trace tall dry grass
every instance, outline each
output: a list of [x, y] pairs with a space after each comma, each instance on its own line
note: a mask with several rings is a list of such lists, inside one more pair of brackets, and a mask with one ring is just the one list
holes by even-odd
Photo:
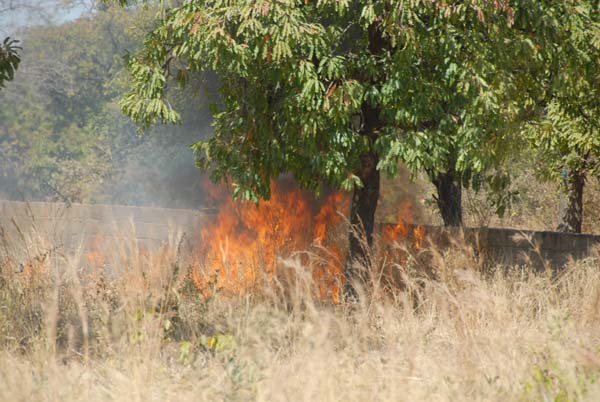
[[280, 401], [599, 401], [600, 397], [600, 263], [598, 256], [573, 264], [558, 276], [528, 273], [527, 269], [499, 269], [484, 272], [466, 248], [432, 253], [431, 268], [436, 277], [422, 276], [407, 259], [401, 264], [387, 258], [373, 260], [399, 272], [405, 288], [362, 298], [360, 304], [334, 305], [313, 298], [311, 279], [298, 259], [282, 260], [280, 269], [294, 279], [252, 295], [202, 298], [188, 276], [189, 261], [180, 253], [176, 236], [170, 245], [149, 254], [131, 242], [108, 244], [102, 257], [60, 252], [43, 239], [30, 236], [25, 244], [4, 244], [0, 251], [0, 401]]

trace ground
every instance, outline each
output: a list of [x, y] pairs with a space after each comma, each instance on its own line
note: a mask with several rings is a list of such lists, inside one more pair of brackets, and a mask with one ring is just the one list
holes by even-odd
[[402, 275], [402, 287], [383, 289], [375, 285], [359, 304], [335, 304], [318, 296], [299, 259], [280, 261], [280, 272], [294, 273], [294, 281], [272, 280], [250, 294], [201, 296], [174, 246], [155, 253], [138, 253], [132, 246], [107, 257], [120, 273], [114, 276], [100, 268], [83, 272], [84, 261], [72, 255], [36, 260], [19, 270], [10, 263], [10, 246], [4, 245], [0, 287], [0, 401], [264, 401], [595, 401], [600, 400], [600, 255], [573, 264], [558, 277], [549, 273], [531, 274], [525, 269], [481, 270], [475, 258], [459, 249], [435, 253], [431, 265], [435, 274], [426, 277], [412, 267], [410, 260], [386, 262]]

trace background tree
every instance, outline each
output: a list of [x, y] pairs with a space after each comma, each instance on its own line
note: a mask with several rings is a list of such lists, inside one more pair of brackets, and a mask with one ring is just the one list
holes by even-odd
[[[131, 61], [130, 68], [134, 78], [134, 89], [123, 99], [123, 110], [139, 124], [146, 127], [158, 121], [175, 122], [179, 117], [165, 96], [174, 78], [183, 83], [188, 72], [214, 70], [221, 78], [220, 92], [223, 106], [215, 112], [214, 138], [195, 144], [200, 166], [211, 167], [213, 180], [230, 179], [236, 197], [257, 201], [270, 195], [270, 179], [290, 171], [300, 184], [318, 192], [323, 183], [353, 191], [350, 223], [363, 229], [370, 245], [382, 169], [393, 177], [399, 158], [410, 159], [402, 152], [405, 142], [426, 140], [436, 134], [443, 137], [431, 144], [431, 166], [442, 172], [442, 161], [453, 155], [448, 134], [459, 133], [473, 139], [475, 149], [482, 131], [479, 127], [500, 108], [494, 96], [504, 81], [489, 78], [497, 70], [493, 55], [501, 60], [504, 53], [499, 45], [513, 18], [511, 9], [503, 2], [473, 1], [463, 4], [423, 1], [337, 1], [301, 2], [288, 0], [279, 2], [261, 1], [184, 1], [182, 5], [167, 11], [147, 38], [142, 52]], [[365, 262], [367, 253], [353, 230], [350, 236], [350, 262]], [[446, 109], [440, 106], [456, 87], [466, 93], [465, 100], [450, 100]], [[464, 153], [456, 150], [456, 167], [466, 165]], [[470, 54], [478, 61], [462, 70], [459, 63], [466, 62]], [[347, 278], [363, 280], [350, 264]], [[470, 43], [461, 54], [461, 39]], [[473, 71], [479, 74], [472, 80], [465, 77]], [[417, 136], [430, 129], [432, 136]], [[473, 100], [473, 94], [478, 94], [482, 100]]]
[[17, 45], [18, 41], [9, 37], [21, 28], [27, 25], [51, 25], [69, 12], [81, 12], [85, 11], [92, 12], [99, 3], [95, 0], [0, 0], [0, 36], [8, 35], [0, 45], [0, 88], [3, 81], [12, 79], [14, 73], [20, 61], [17, 51], [21, 49]]
[[389, 94], [391, 115], [398, 129], [381, 137], [380, 143], [390, 150], [382, 164], [393, 170], [398, 159], [404, 161], [414, 172], [425, 171], [436, 189], [435, 199], [445, 226], [462, 226], [462, 187], [473, 187], [477, 190], [483, 183], [496, 192], [503, 191], [507, 183], [506, 176], [499, 171], [504, 158], [511, 153], [523, 112], [535, 87], [532, 72], [539, 68], [536, 51], [527, 33], [532, 6], [511, 8], [506, 2], [495, 2], [501, 14], [486, 13], [483, 5], [455, 2], [447, 6], [434, 6], [431, 12], [419, 12], [411, 24], [402, 28], [405, 34], [418, 39], [399, 49], [391, 60], [393, 73], [383, 89]]
[[20, 33], [24, 42], [23, 59], [18, 76], [0, 95], [0, 192], [6, 197], [21, 199], [54, 200], [73, 202], [116, 202], [128, 204], [157, 205], [177, 207], [195, 207], [202, 203], [202, 193], [189, 144], [210, 132], [204, 82], [193, 78], [184, 99], [173, 96], [170, 101], [180, 106], [186, 117], [186, 125], [167, 128], [158, 126], [140, 138], [134, 125], [119, 111], [118, 100], [126, 87], [127, 74], [123, 57], [128, 50], [136, 51], [157, 10], [151, 9], [128, 10], [105, 6], [59, 26], [36, 26], [23, 29]]
[[6, 179], [12, 178], [12, 189], [6, 187], [9, 183], [5, 181], [4, 192], [27, 191], [29, 196], [52, 194], [60, 199], [72, 201], [89, 200], [95, 185], [105, 180], [110, 174], [110, 162], [111, 154], [106, 131], [99, 127], [99, 122], [108, 119], [108, 115], [117, 116], [113, 107], [112, 113], [109, 104], [119, 92], [119, 72], [122, 68], [122, 55], [126, 46], [133, 44], [131, 39], [124, 35], [124, 26], [131, 21], [124, 10], [115, 10], [111, 13], [103, 13], [96, 15], [94, 20], [83, 19], [58, 26], [40, 26], [26, 29], [24, 39], [25, 47], [22, 74], [2, 95], [4, 107], [0, 121], [3, 172]]
[[551, 2], [545, 5], [548, 18], [544, 25], [545, 29], [539, 32], [539, 42], [548, 42], [549, 60], [545, 74], [546, 94], [540, 107], [541, 118], [528, 126], [526, 132], [534, 149], [538, 152], [541, 178], [560, 180], [566, 194], [567, 202], [565, 207], [561, 212], [561, 222], [557, 230], [581, 234], [583, 218], [583, 195], [586, 177], [599, 175], [600, 162], [600, 3], [596, 1], [580, 1], [578, 2]]
[[6, 37], [0, 47], [0, 88], [4, 87], [4, 83], [13, 79], [14, 78], [14, 74], [20, 62], [20, 57], [17, 51], [21, 49], [18, 45], [18, 41], [10, 38], [11, 37]]

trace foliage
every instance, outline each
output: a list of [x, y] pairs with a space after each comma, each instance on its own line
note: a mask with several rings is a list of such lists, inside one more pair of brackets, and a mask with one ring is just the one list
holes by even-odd
[[[411, 27], [410, 35], [416, 39], [408, 44], [395, 56], [394, 81], [386, 83], [392, 88], [386, 88], [391, 95], [390, 108], [395, 114], [395, 121], [401, 133], [391, 132], [385, 145], [389, 147], [385, 167], [395, 169], [395, 160], [402, 159], [414, 172], [425, 171], [432, 180], [439, 173], [454, 172], [457, 183], [477, 189], [484, 184], [497, 191], [506, 187], [506, 178], [498, 170], [502, 162], [514, 149], [516, 128], [537, 89], [531, 74], [541, 62], [540, 55], [533, 45], [527, 30], [533, 10], [520, 4], [511, 8], [502, 2], [506, 15], [486, 15], [476, 7], [472, 9], [465, 5], [453, 5], [427, 18], [421, 18]], [[499, 201], [499, 209], [505, 202]]]
[[[141, 203], [157, 202], [180, 206], [196, 206], [199, 202], [199, 178], [190, 179], [190, 171], [195, 172], [192, 153], [186, 148], [193, 140], [207, 134], [208, 120], [202, 82], [195, 78], [190, 89], [198, 92], [194, 106], [174, 98], [175, 104], [184, 104], [183, 111], [191, 118], [188, 126], [170, 129], [171, 137], [162, 138], [157, 134], [165, 128], [158, 127], [143, 138], [138, 137], [134, 126], [119, 112], [118, 99], [125, 89], [127, 77], [123, 57], [128, 50], [135, 51], [152, 20], [155, 9], [124, 10], [119, 7], [106, 7], [60, 26], [31, 27], [23, 31], [25, 48], [19, 76], [0, 95], [2, 106], [0, 113], [0, 191], [11, 197], [41, 199], [55, 199], [66, 201]], [[187, 160], [181, 155], [187, 153]]]
[[[483, 172], [500, 153], [497, 145], [518, 112], [517, 97], [526, 83], [510, 72], [536, 55], [527, 37], [511, 34], [516, 15], [506, 2], [472, 1], [462, 4], [413, 0], [407, 1], [334, 1], [304, 2], [288, 0], [275, 3], [267, 1], [187, 1], [166, 12], [145, 42], [144, 50], [129, 62], [135, 85], [122, 102], [123, 110], [144, 128], [158, 122], [176, 122], [180, 117], [165, 98], [174, 78], [182, 84], [190, 72], [214, 69], [221, 78], [222, 107], [215, 111], [214, 138], [195, 144], [201, 167], [212, 167], [213, 180], [231, 177], [237, 195], [247, 200], [270, 195], [269, 179], [283, 172], [292, 172], [301, 184], [318, 192], [321, 182], [348, 189], [363, 185], [356, 174], [361, 155], [374, 147], [379, 157], [378, 169], [396, 176], [398, 160], [404, 160], [414, 169], [442, 170], [448, 158], [454, 158], [466, 181], [472, 172]], [[379, 111], [380, 125], [376, 128], [377, 140], [373, 145], [361, 133], [365, 105]]]
[[113, 154], [116, 149], [110, 147], [110, 130], [126, 128], [106, 123], [118, 116], [111, 102], [119, 93], [122, 66], [121, 55], [124, 48], [132, 45], [131, 36], [123, 35], [130, 18], [122, 9], [106, 13], [99, 13], [94, 20], [83, 19], [56, 27], [41, 27], [27, 29], [25, 38], [26, 46], [21, 78], [3, 93], [2, 124], [3, 173], [16, 179], [15, 185], [22, 191], [28, 190], [30, 194], [54, 193], [71, 200], [87, 200], [96, 184], [101, 182], [111, 174], [110, 160], [117, 156]]
[[597, 176], [600, 172], [600, 92], [600, 6], [597, 1], [559, 2], [549, 10], [548, 14], [551, 19], [546, 39], [552, 43], [550, 58], [545, 74], [547, 89], [544, 103], [541, 107], [542, 118], [527, 127], [526, 134], [533, 146], [539, 153], [540, 173], [547, 178], [557, 179], [570, 171], [585, 172]]
[[0, 47], [0, 89], [4, 86], [5, 81], [11, 81], [14, 77], [15, 70], [17, 69], [20, 62], [20, 57], [17, 51], [22, 48], [17, 45], [20, 41], [6, 37]]

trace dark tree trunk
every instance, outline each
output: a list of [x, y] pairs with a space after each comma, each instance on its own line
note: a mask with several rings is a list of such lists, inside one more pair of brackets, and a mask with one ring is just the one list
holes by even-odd
[[561, 221], [557, 229], [558, 231], [572, 233], [582, 233], [583, 213], [583, 193], [585, 182], [585, 174], [581, 171], [571, 171], [567, 173], [566, 182], [568, 200], [566, 206], [562, 212]]
[[373, 242], [373, 234], [375, 219], [375, 213], [379, 197], [380, 183], [380, 174], [376, 167], [378, 159], [375, 153], [371, 152], [361, 157], [362, 171], [360, 175], [361, 180], [364, 184], [362, 188], [355, 188], [352, 199], [350, 222], [351, 226], [349, 236], [349, 257], [346, 265], [345, 280], [345, 297], [357, 298], [356, 286], [365, 286], [368, 282], [369, 252]]
[[[380, 190], [380, 173], [377, 169], [379, 158], [374, 148], [382, 123], [379, 108], [364, 100], [361, 109], [361, 123], [358, 130], [361, 135], [367, 138], [369, 146], [368, 150], [360, 156], [360, 166], [358, 172], [354, 172], [360, 179], [364, 186], [354, 189], [350, 217], [351, 226], [349, 236], [349, 253], [346, 264], [345, 273], [344, 296], [354, 300], [358, 298], [357, 288], [367, 285], [369, 277], [369, 254], [373, 241], [373, 232], [375, 220], [375, 216]], [[383, 37], [379, 21], [370, 25], [368, 29], [368, 52], [373, 55], [380, 55], [384, 48], [388, 45]], [[371, 84], [377, 85], [380, 78], [370, 76]]]
[[437, 195], [436, 199], [438, 207], [443, 219], [445, 226], [463, 226], [462, 207], [462, 185], [456, 181], [455, 173], [453, 167], [444, 173], [437, 173], [432, 181], [437, 190]]
[[369, 139], [371, 149], [360, 157], [360, 171], [354, 173], [361, 179], [364, 187], [354, 189], [350, 215], [349, 254], [346, 266], [344, 293], [346, 298], [358, 299], [357, 286], [365, 286], [368, 281], [369, 253], [373, 242], [373, 233], [375, 221], [375, 214], [380, 192], [380, 172], [376, 169], [379, 159], [373, 148], [373, 142], [375, 141], [380, 123], [378, 110], [366, 106], [362, 107], [363, 122], [362, 131]]

